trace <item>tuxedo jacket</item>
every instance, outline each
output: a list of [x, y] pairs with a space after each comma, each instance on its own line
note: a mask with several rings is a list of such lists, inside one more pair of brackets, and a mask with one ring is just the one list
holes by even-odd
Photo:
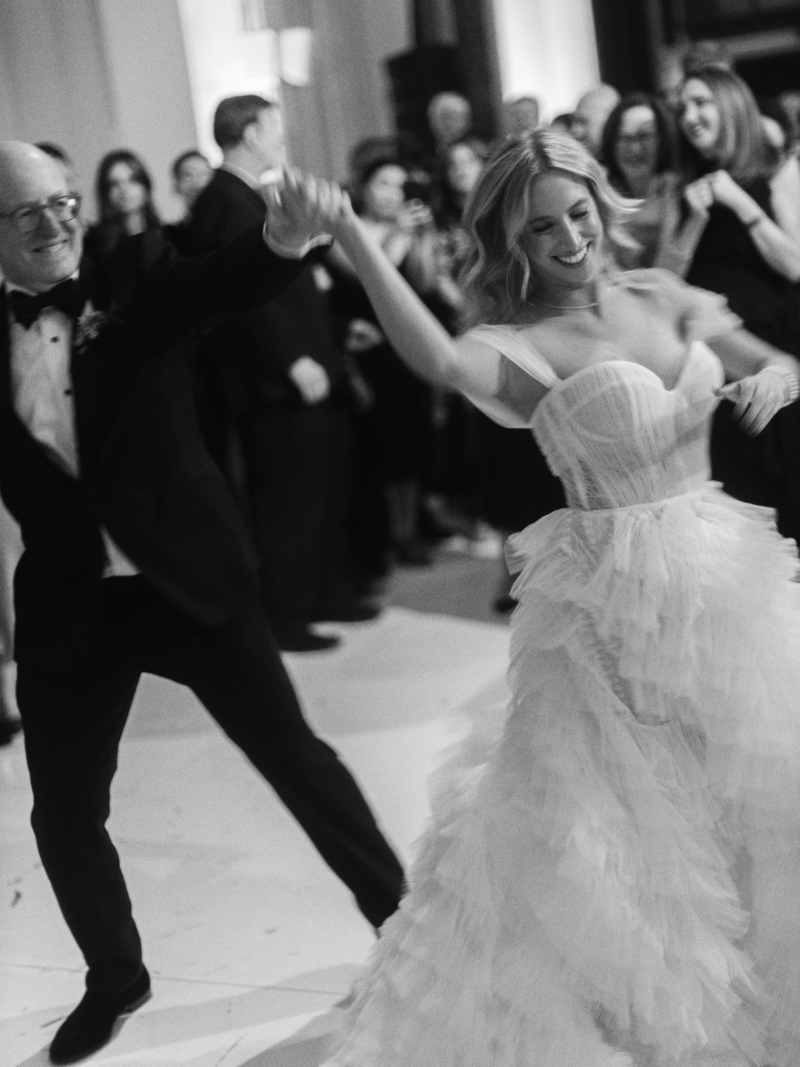
[[[201, 345], [201, 357], [212, 381], [219, 382], [230, 414], [243, 413], [275, 404], [300, 406], [303, 400], [287, 373], [290, 366], [303, 355], [309, 355], [326, 368], [335, 394], [344, 387], [344, 364], [333, 339], [326, 296], [318, 288], [310, 263], [275, 300], [213, 330]], [[264, 201], [261, 195], [238, 176], [219, 168], [197, 200], [187, 227], [189, 248], [196, 253], [205, 253], [226, 245], [264, 215]]]
[[[101, 526], [156, 589], [195, 619], [213, 625], [233, 616], [256, 592], [256, 561], [246, 530], [219, 470], [210, 458], [199, 434], [194, 403], [190, 353], [192, 341], [221, 321], [247, 312], [272, 298], [302, 270], [303, 263], [283, 259], [268, 251], [262, 237], [263, 217], [227, 248], [206, 257], [180, 258], [158, 231], [125, 241], [102, 267], [85, 257], [80, 268], [80, 287], [90, 303], [76, 324], [71, 360], [76, 440], [80, 472], [79, 480], [63, 472], [17, 417], [11, 396], [9, 322], [5, 291], [0, 292], [0, 494], [20, 525], [25, 549], [15, 576], [16, 658], [55, 670], [78, 666], [90, 648], [97, 621], [105, 559]], [[86, 329], [87, 310], [101, 313]]]

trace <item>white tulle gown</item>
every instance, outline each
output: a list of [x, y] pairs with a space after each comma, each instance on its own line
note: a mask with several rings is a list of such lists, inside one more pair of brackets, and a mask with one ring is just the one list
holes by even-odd
[[331, 1064], [348, 1067], [792, 1067], [800, 1063], [800, 593], [794, 544], [777, 536], [770, 511], [734, 501], [709, 480], [707, 431], [723, 369], [701, 338], [720, 333], [727, 318], [714, 297], [694, 292], [685, 312], [686, 362], [673, 390], [638, 364], [609, 359], [562, 381], [511, 327], [481, 327], [477, 334], [550, 389], [535, 411], [530, 427], [566, 489], [570, 506], [539, 521], [512, 539], [517, 578], [510, 672], [511, 703], [501, 727], [476, 731], [444, 769], [404, 905], [388, 923], [342, 1028]]

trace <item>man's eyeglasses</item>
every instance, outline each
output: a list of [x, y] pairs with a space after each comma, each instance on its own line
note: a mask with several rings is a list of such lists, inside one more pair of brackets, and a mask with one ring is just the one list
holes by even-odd
[[8, 219], [22, 235], [30, 234], [37, 230], [45, 214], [48, 210], [56, 221], [62, 223], [69, 222], [76, 218], [81, 206], [81, 198], [79, 194], [71, 193], [53, 197], [41, 203], [23, 205], [10, 212], [0, 213], [0, 219]]

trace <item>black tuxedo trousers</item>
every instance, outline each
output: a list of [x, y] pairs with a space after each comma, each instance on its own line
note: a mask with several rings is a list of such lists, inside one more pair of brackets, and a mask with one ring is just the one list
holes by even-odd
[[334, 872], [351, 889], [364, 916], [377, 927], [398, 907], [403, 875], [399, 863], [383, 837], [358, 787], [333, 750], [306, 724], [262, 608], [256, 600], [222, 625], [206, 625], [188, 617], [139, 576], [103, 579], [96, 639], [89, 659], [78, 672], [50, 673], [22, 661], [18, 673], [18, 698], [34, 795], [32, 822], [42, 860], [66, 920], [89, 966], [87, 985], [109, 991], [121, 989], [138, 975], [143, 961], [141, 945], [117, 852], [105, 827], [120, 740], [141, 672], [145, 671], [188, 686], [276, 792]]

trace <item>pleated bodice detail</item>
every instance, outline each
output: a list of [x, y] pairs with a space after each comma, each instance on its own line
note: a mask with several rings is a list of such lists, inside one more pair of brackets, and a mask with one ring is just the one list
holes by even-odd
[[675, 386], [669, 390], [652, 370], [629, 361], [610, 360], [587, 367], [564, 380], [556, 380], [534, 414], [531, 427], [554, 473], [563, 481], [569, 506], [586, 510], [626, 507], [675, 497], [702, 487], [711, 475], [708, 454], [708, 416], [717, 402], [714, 391], [723, 381], [721, 366], [712, 352], [701, 341], [689, 344], [684, 365]]

